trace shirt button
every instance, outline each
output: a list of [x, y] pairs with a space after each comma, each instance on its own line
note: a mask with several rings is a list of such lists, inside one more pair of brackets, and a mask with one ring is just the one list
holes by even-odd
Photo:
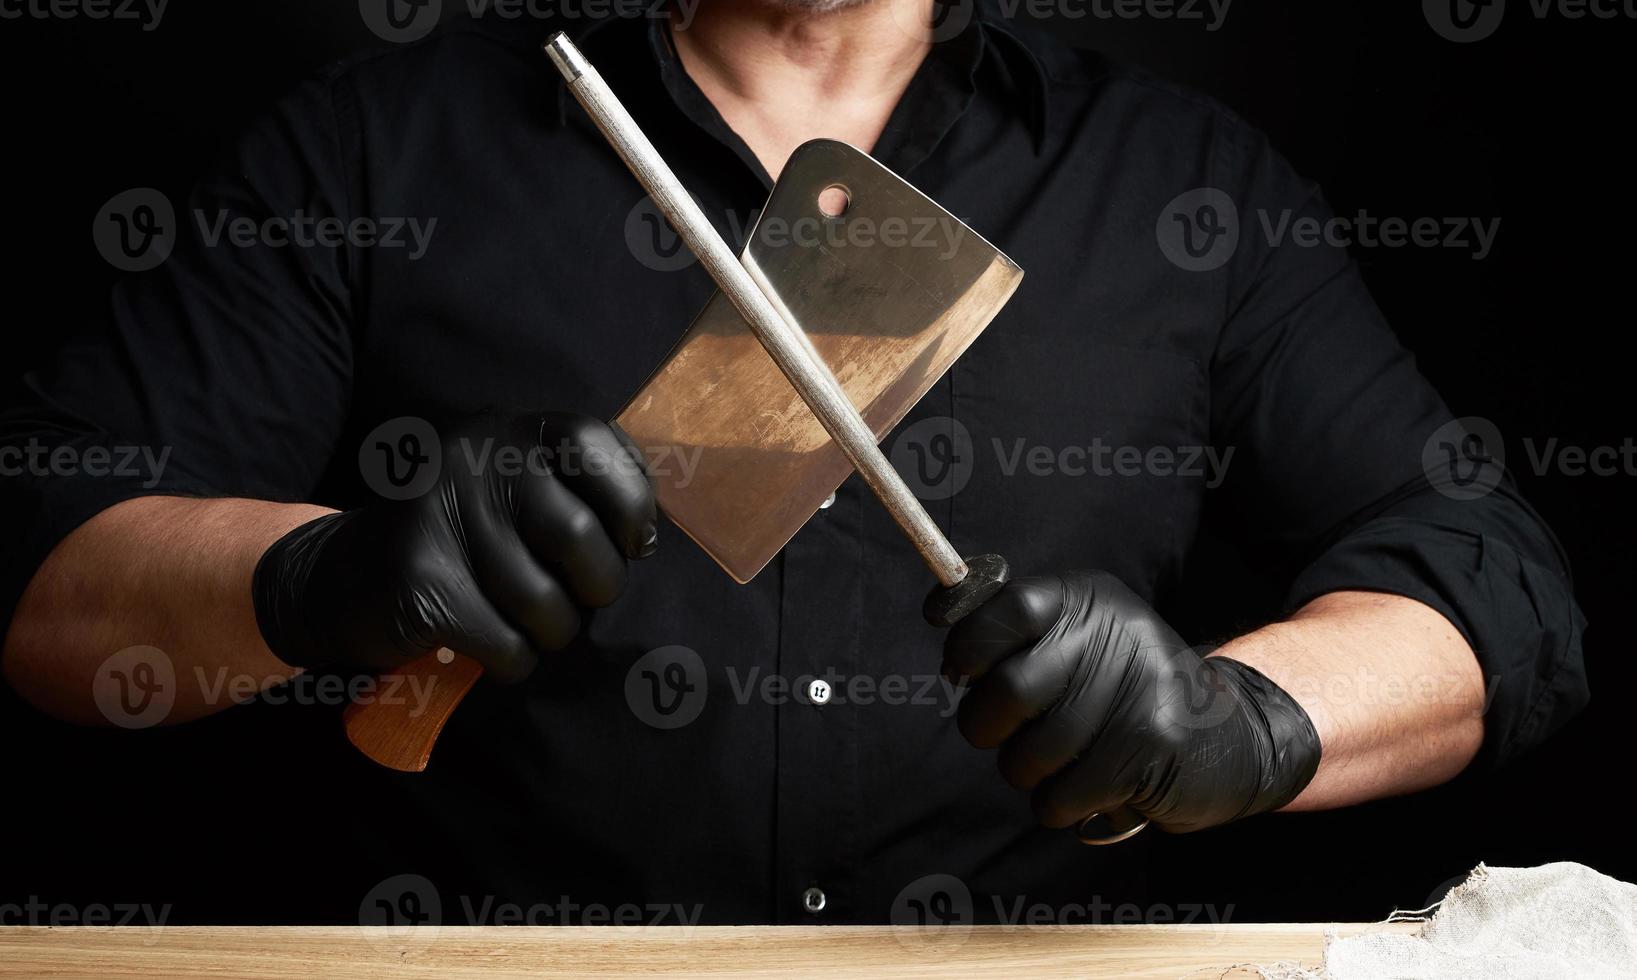
[[827, 497], [820, 505], [820, 510], [826, 510], [831, 508], [836, 502], [837, 497], [836, 493], [832, 492]]
[[816, 914], [822, 911], [826, 905], [827, 899], [825, 892], [817, 887], [810, 887], [802, 895], [802, 905], [809, 913]]
[[831, 686], [824, 679], [814, 679], [808, 687], [808, 695], [812, 704], [822, 706], [830, 700], [832, 692]]

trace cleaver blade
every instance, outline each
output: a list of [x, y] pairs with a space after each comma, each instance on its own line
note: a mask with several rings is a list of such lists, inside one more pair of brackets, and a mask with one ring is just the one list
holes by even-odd
[[[740, 257], [759, 287], [827, 365], [879, 443], [991, 323], [1021, 282], [1023, 269], [965, 224], [868, 155], [842, 142], [820, 138], [798, 147], [785, 166]], [[614, 420], [646, 454], [661, 510], [739, 583], [749, 583], [855, 470], [726, 296], [715, 293], [670, 353]]]

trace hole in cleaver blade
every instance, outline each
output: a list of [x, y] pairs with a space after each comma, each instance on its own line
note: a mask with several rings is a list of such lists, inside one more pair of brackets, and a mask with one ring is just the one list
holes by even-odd
[[[752, 275], [804, 333], [879, 439], [886, 436], [984, 330], [1016, 289], [1024, 273], [1015, 263], [924, 195], [863, 152], [835, 140], [815, 140], [798, 147], [786, 165], [741, 257]], [[849, 463], [722, 293], [714, 295], [666, 359], [615, 420], [647, 454], [663, 512], [742, 584], [751, 581], [853, 471]], [[819, 194], [839, 183], [850, 197], [844, 214], [830, 218], [819, 209]]]

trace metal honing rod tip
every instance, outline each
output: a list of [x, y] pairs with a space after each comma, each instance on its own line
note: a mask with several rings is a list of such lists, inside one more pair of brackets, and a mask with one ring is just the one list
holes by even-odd
[[589, 71], [589, 64], [581, 53], [564, 32], [557, 32], [543, 46], [546, 53], [568, 82], [572, 82], [577, 80]]

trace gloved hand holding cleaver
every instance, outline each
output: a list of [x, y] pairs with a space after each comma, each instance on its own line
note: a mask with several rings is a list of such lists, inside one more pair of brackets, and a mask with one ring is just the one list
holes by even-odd
[[[940, 627], [951, 626], [1000, 591], [1009, 577], [1007, 562], [996, 554], [962, 558], [877, 446], [988, 325], [1023, 279], [1018, 265], [868, 155], [837, 141], [813, 140], [795, 150], [780, 176], [742, 257], [736, 257], [594, 68], [564, 34], [558, 32], [544, 48], [580, 103], [720, 289], [670, 355], [615, 420], [638, 447], [690, 453], [699, 461], [684, 473], [660, 467], [654, 475], [657, 500], [669, 518], [741, 583], [751, 581], [853, 471], [860, 473], [941, 583], [923, 604], [927, 620]], [[398, 769], [422, 770], [442, 724], [479, 675], [475, 664], [440, 651], [445, 683], [432, 686], [438, 702], [416, 720], [384, 704], [354, 705], [346, 713], [349, 738], [375, 760]], [[938, 249], [903, 247], [810, 247], [768, 241], [862, 216], [882, 230], [892, 221], [907, 231], [930, 224], [942, 230]], [[1088, 816], [1080, 825], [1080, 840], [1098, 845], [1128, 839], [1147, 825], [1142, 816], [1122, 810]], [[437, 672], [430, 656], [403, 672]], [[770, 222], [782, 223], [779, 236], [764, 234]], [[765, 406], [760, 413], [745, 413], [746, 403]]]

